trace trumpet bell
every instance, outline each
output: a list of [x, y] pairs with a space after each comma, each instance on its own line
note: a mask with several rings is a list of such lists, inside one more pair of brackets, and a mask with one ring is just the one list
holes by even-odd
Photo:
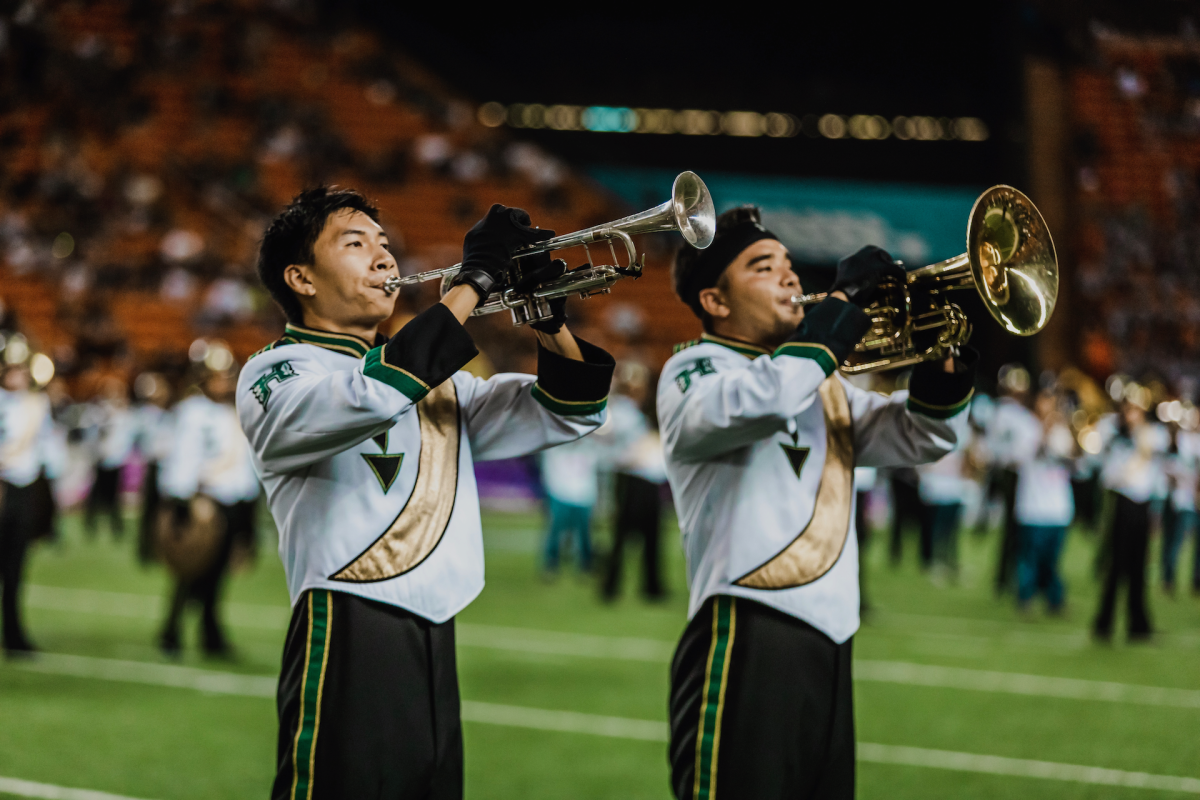
[[684, 171], [677, 176], [672, 187], [672, 198], [669, 202], [674, 224], [673, 228], [678, 230], [687, 242], [698, 249], [704, 249], [711, 245], [715, 235], [715, 209], [710, 193], [702, 180], [694, 172]]
[[976, 200], [970, 215], [967, 234], [967, 255], [974, 284], [991, 316], [1009, 332], [1021, 336], [1030, 336], [1041, 330], [1051, 317], [1057, 299], [1059, 279], [1056, 254], [1051, 235], [1040, 212], [1025, 194], [1010, 186], [1000, 185], [989, 189]]

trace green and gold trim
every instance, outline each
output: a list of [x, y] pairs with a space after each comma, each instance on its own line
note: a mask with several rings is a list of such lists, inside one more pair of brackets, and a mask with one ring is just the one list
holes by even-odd
[[783, 355], [813, 359], [821, 367], [827, 377], [837, 369], [839, 362], [831, 349], [823, 345], [810, 342], [786, 342], [774, 351], [773, 358]]
[[335, 333], [307, 328], [289, 323], [285, 328], [285, 338], [292, 338], [298, 343], [313, 345], [357, 358], [363, 358], [371, 348], [364, 340], [352, 335]]
[[716, 336], [705, 332], [700, 338], [699, 342], [716, 344], [732, 350], [742, 355], [752, 359], [762, 355], [768, 355], [771, 351], [748, 343]]
[[548, 393], [540, 384], [535, 382], [531, 388], [531, 393], [534, 399], [552, 413], [562, 416], [589, 416], [600, 412], [605, 409], [607, 402], [607, 396], [597, 400], [581, 400], [573, 401], [559, 399]]
[[973, 388], [962, 401], [949, 405], [936, 405], [924, 402], [915, 398], [910, 395], [906, 403], [907, 409], [911, 412], [921, 414], [932, 419], [945, 420], [955, 416], [968, 408], [973, 397], [974, 391]]
[[308, 593], [308, 629], [305, 662], [300, 695], [299, 721], [293, 749], [294, 776], [290, 796], [291, 800], [312, 800], [313, 785], [317, 739], [319, 731], [321, 703], [327, 666], [331, 627], [332, 592], [315, 590]]
[[721, 337], [706, 332], [700, 338], [687, 341], [674, 345], [673, 354], [701, 344], [708, 343], [716, 344], [732, 350], [742, 355], [752, 359], [762, 355], [767, 355], [771, 351], [747, 343]]
[[721, 725], [736, 627], [736, 598], [718, 594], [712, 604], [712, 638], [707, 662], [700, 709], [696, 747], [696, 761], [693, 796], [694, 800], [715, 800], [716, 796]]
[[271, 343], [252, 354], [248, 357], [247, 361], [281, 346], [300, 343], [295, 338], [286, 335]]
[[418, 402], [426, 396], [431, 389], [429, 385], [408, 371], [387, 362], [383, 356], [383, 346], [379, 346], [365, 353], [363, 372], [367, 376], [380, 381], [403, 393], [413, 402]]

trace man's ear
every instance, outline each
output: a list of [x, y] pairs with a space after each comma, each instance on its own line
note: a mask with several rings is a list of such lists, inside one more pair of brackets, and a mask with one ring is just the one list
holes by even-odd
[[714, 287], [701, 290], [699, 294], [699, 300], [702, 308], [709, 316], [715, 319], [724, 319], [730, 316], [731, 312], [731, 308], [726, 304], [723, 294], [719, 288]]
[[309, 267], [305, 265], [290, 264], [284, 269], [284, 280], [288, 287], [298, 296], [313, 297], [316, 293], [316, 289], [312, 282]]

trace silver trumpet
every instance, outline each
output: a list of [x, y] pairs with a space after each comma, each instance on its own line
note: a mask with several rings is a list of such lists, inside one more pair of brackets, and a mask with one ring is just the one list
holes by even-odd
[[[585, 249], [588, 264], [572, 270], [529, 291], [519, 293], [511, 286], [516, 276], [512, 275], [473, 312], [476, 317], [509, 309], [515, 326], [551, 318], [549, 301], [578, 294], [581, 298], [610, 293], [612, 284], [625, 277], [639, 277], [644, 267], [644, 254], [639, 255], [632, 237], [643, 234], [678, 231], [693, 248], [704, 249], [712, 243], [715, 232], [715, 209], [709, 192], [699, 176], [689, 171], [678, 174], [673, 183], [671, 199], [649, 210], [611, 222], [555, 237], [521, 249], [512, 255], [514, 260], [537, 254], [581, 246]], [[461, 267], [460, 263], [452, 266], [428, 271], [405, 277], [392, 276], [383, 283], [384, 291], [390, 295], [403, 286], [441, 278], [443, 295]], [[589, 245], [607, 244], [612, 263], [598, 265], [592, 258]], [[622, 266], [615, 243], [623, 245], [627, 263]]]
[[[1046, 327], [1056, 303], [1059, 279], [1056, 253], [1052, 239], [1041, 213], [1027, 196], [1011, 186], [999, 185], [986, 190], [975, 202], [967, 223], [967, 253], [906, 273], [903, 283], [889, 279], [881, 283], [875, 300], [865, 309], [873, 324], [840, 371], [852, 374], [902, 367], [947, 356], [968, 340], [972, 326], [961, 308], [949, 300], [949, 292], [970, 289], [977, 291], [992, 317], [1010, 334], [1029, 337]], [[826, 292], [794, 296], [791, 301], [797, 306], [814, 304], [827, 298]]]

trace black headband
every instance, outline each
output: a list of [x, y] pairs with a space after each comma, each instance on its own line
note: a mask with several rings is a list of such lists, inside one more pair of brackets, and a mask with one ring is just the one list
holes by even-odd
[[701, 290], [715, 286], [726, 268], [749, 246], [764, 239], [778, 240], [777, 236], [763, 227], [760, 223], [748, 219], [725, 231], [719, 231], [712, 244], [700, 253], [681, 285], [681, 299], [700, 316], [702, 309], [699, 300]]

